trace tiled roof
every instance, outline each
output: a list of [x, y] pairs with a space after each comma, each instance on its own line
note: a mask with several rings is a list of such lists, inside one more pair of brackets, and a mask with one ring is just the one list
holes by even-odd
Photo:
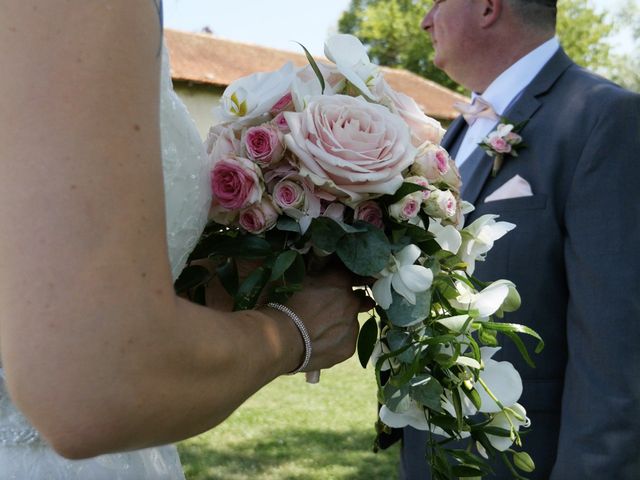
[[[303, 66], [308, 63], [304, 55], [257, 45], [242, 43], [220, 38], [207, 34], [196, 34], [167, 29], [165, 33], [165, 39], [170, 54], [172, 75], [174, 80], [213, 85], [225, 87], [237, 79], [255, 72], [278, 70], [286, 61], [291, 61], [297, 66]], [[436, 83], [423, 78], [409, 71], [383, 67], [384, 77], [393, 88], [414, 98], [426, 114], [441, 119], [453, 119], [458, 113], [451, 108], [455, 101], [466, 99], [464, 97]]]

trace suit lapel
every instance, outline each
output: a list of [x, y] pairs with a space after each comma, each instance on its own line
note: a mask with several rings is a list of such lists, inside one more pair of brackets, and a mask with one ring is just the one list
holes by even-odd
[[441, 142], [441, 146], [451, 154], [451, 148], [454, 144], [463, 130], [466, 125], [464, 118], [462, 116], [458, 116], [451, 124], [447, 130]]
[[[503, 117], [511, 123], [516, 124], [528, 121], [540, 107], [542, 103], [538, 98], [548, 91], [567, 68], [573, 64], [561, 47], [551, 58], [540, 72], [524, 90], [520, 96], [505, 110]], [[462, 198], [471, 203], [475, 204], [489, 178], [492, 169], [493, 159], [487, 155], [482, 148], [477, 147], [461, 167], [461, 174], [463, 181]], [[522, 135], [526, 144], [526, 130]]]

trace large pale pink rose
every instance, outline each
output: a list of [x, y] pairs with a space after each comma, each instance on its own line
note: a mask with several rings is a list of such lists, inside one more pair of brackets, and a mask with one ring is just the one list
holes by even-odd
[[355, 98], [342, 95], [317, 97], [309, 103], [305, 111], [300, 113], [288, 112], [284, 114], [292, 132], [284, 137], [288, 148], [298, 157], [301, 174], [307, 177], [316, 185], [332, 193], [348, 203], [355, 203], [376, 195], [394, 193], [402, 184], [402, 171], [412, 163], [416, 152], [411, 143], [409, 129], [402, 119], [381, 105], [369, 103], [361, 97]]
[[231, 157], [219, 160], [215, 163], [211, 172], [211, 184], [214, 201], [222, 207], [229, 210], [236, 210], [244, 208], [259, 201], [262, 197], [263, 189], [261, 183], [261, 175], [258, 166], [250, 160], [240, 157]]
[[379, 97], [381, 102], [389, 107], [391, 111], [398, 114], [408, 125], [411, 131], [412, 144], [417, 147], [428, 141], [432, 143], [439, 144], [445, 132], [438, 121], [426, 115], [413, 98], [406, 95], [391, 88], [386, 81], [382, 79], [377, 83], [375, 92]]
[[277, 222], [278, 216], [278, 211], [270, 199], [266, 196], [264, 196], [259, 203], [256, 203], [241, 211], [238, 220], [240, 226], [248, 232], [254, 234], [258, 234], [273, 228]]
[[282, 158], [284, 151], [283, 134], [276, 128], [272, 126], [258, 126], [248, 128], [245, 132], [242, 140], [248, 156], [262, 167], [266, 167], [276, 163]]

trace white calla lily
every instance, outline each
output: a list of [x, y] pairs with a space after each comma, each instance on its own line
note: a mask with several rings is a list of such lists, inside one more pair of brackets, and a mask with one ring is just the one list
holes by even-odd
[[450, 252], [456, 254], [460, 248], [462, 243], [462, 237], [459, 231], [452, 225], [442, 226], [440, 220], [434, 218], [430, 218], [428, 231], [435, 235], [435, 239], [442, 249]]
[[463, 261], [467, 264], [467, 272], [473, 275], [476, 261], [483, 261], [486, 254], [493, 246], [494, 242], [516, 227], [515, 224], [507, 222], [496, 222], [497, 215], [484, 215], [462, 230], [462, 245], [458, 253]]
[[380, 76], [379, 68], [375, 64], [371, 63], [364, 46], [359, 39], [352, 35], [346, 34], [337, 34], [328, 38], [325, 43], [324, 49], [325, 55], [330, 61], [334, 62], [340, 73], [364, 95], [370, 99], [375, 100], [378, 98], [370, 91], [368, 84], [374, 84]]
[[391, 255], [389, 265], [378, 274], [378, 279], [372, 287], [372, 293], [375, 300], [385, 310], [389, 308], [392, 302], [391, 287], [411, 304], [415, 304], [416, 300], [416, 293], [423, 292], [427, 290], [431, 285], [433, 280], [433, 272], [429, 269], [420, 265], [414, 265], [415, 261], [419, 258], [421, 251], [416, 245], [408, 245], [395, 255]]
[[[510, 430], [512, 426], [519, 431], [520, 427], [527, 427], [530, 425], [530, 421], [526, 415], [526, 409], [521, 405], [516, 403], [509, 408], [515, 412], [515, 414], [507, 410], [496, 414], [487, 426], [501, 428], [506, 430]], [[509, 437], [506, 437], [487, 434], [487, 437], [492, 446], [499, 451], [505, 451], [513, 444], [513, 440]]]
[[264, 121], [266, 116], [275, 103], [283, 97], [289, 90], [294, 77], [294, 66], [292, 62], [287, 62], [282, 68], [274, 72], [261, 72], [243, 77], [230, 84], [223, 93], [219, 106], [214, 109], [214, 116], [219, 120], [225, 122], [235, 122], [239, 125], [248, 125]]

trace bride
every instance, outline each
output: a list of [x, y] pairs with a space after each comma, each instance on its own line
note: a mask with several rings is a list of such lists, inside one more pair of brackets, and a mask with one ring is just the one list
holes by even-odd
[[[184, 479], [174, 446], [159, 446], [193, 436], [220, 423], [250, 395], [277, 376], [297, 369], [305, 354], [301, 334], [287, 315], [272, 308], [232, 313], [194, 305], [174, 295], [172, 285], [205, 224], [209, 200], [208, 164], [193, 124], [171, 88], [167, 64], [161, 53], [161, 9], [151, 0], [67, 1], [1, 0], [0, 5], [0, 63], [6, 73], [0, 76], [0, 225], [0, 479]], [[356, 315], [360, 305], [350, 289], [350, 278], [342, 272], [333, 271], [307, 280], [306, 289], [288, 304], [306, 324], [314, 350], [307, 370], [326, 368], [352, 355], [357, 330]]]

